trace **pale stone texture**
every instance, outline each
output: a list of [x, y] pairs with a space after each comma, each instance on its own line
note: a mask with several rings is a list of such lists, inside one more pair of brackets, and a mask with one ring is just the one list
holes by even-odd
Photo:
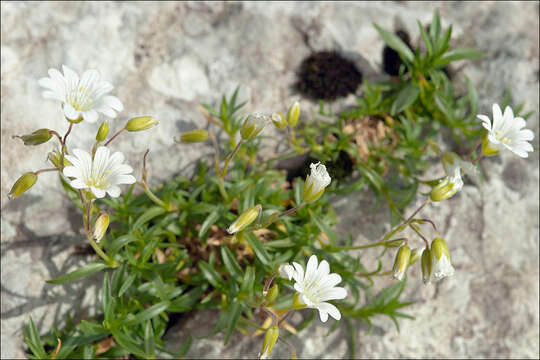
[[[419, 35], [416, 19], [428, 24], [434, 9], [439, 7], [444, 28], [453, 23], [453, 43], [463, 46], [473, 46], [489, 54], [485, 59], [465, 63], [455, 80], [458, 87], [466, 74], [478, 88], [483, 113], [490, 114], [492, 102], [500, 102], [505, 88], [510, 88], [517, 102], [526, 101], [526, 109], [536, 111], [528, 123], [535, 133], [534, 147], [538, 150], [538, 26], [538, 3], [464, 2], [429, 3], [425, 2], [340, 3], [327, 2], [223, 3], [154, 3], [2, 2], [1, 7], [1, 141], [1, 165], [2, 358], [25, 357], [21, 328], [31, 314], [41, 331], [48, 329], [54, 320], [63, 321], [67, 310], [74, 306], [76, 319], [96, 310], [97, 278], [64, 286], [47, 285], [43, 282], [91, 259], [72, 255], [74, 244], [82, 244], [80, 215], [65, 198], [54, 174], [45, 173], [28, 193], [9, 202], [6, 195], [14, 181], [24, 172], [46, 167], [46, 153], [54, 146], [25, 147], [11, 136], [46, 127], [65, 133], [67, 125], [56, 102], [42, 99], [37, 80], [46, 75], [48, 68], [66, 64], [80, 72], [89, 67], [98, 68], [104, 77], [115, 85], [114, 95], [119, 97], [127, 109], [111, 122], [112, 131], [119, 129], [130, 116], [150, 114], [161, 122], [158, 127], [143, 133], [121, 135], [112, 148], [123, 151], [139, 177], [142, 156], [147, 147], [152, 185], [179, 173], [189, 174], [194, 158], [212, 155], [210, 145], [181, 146], [174, 143], [173, 135], [207, 125], [197, 108], [200, 103], [216, 104], [223, 92], [230, 94], [237, 84], [242, 84], [242, 97], [250, 101], [246, 110], [285, 110], [295, 96], [291, 88], [299, 62], [312, 50], [333, 49], [344, 51], [356, 61], [367, 78], [379, 78], [383, 43], [372, 25], [373, 21], [390, 30], [398, 23], [409, 31], [414, 43]], [[482, 162], [486, 180], [481, 186], [468, 182], [460, 194], [437, 206], [431, 206], [422, 213], [435, 221], [449, 246], [457, 273], [454, 277], [424, 288], [417, 268], [411, 269], [403, 300], [418, 301], [405, 311], [416, 317], [415, 321], [403, 320], [399, 334], [388, 318], [374, 318], [375, 331], [367, 336], [365, 324], [360, 325], [355, 354], [360, 357], [539, 357], [538, 184], [538, 151], [527, 159], [520, 159], [507, 152]], [[335, 202], [340, 215], [339, 231], [354, 233], [359, 244], [376, 239], [389, 227], [387, 213], [382, 207], [371, 213], [375, 201], [367, 190]], [[324, 336], [329, 328], [317, 319], [298, 337], [289, 338], [301, 357], [350, 357], [347, 347], [348, 331], [343, 323], [329, 337]], [[221, 334], [214, 339], [196, 340], [188, 357], [254, 357], [260, 349], [262, 337], [250, 341], [237, 336], [224, 348]], [[203, 334], [211, 329], [216, 314], [201, 311], [180, 322], [180, 332], [170, 332], [171, 347], [188, 331]], [[84, 123], [75, 126], [69, 145], [89, 149], [98, 126]], [[288, 350], [284, 344], [277, 344], [275, 357], [288, 357]], [[443, 175], [440, 166], [435, 166], [425, 178]], [[335, 104], [335, 109], [354, 102], [353, 95]], [[301, 100], [305, 114], [317, 105]], [[377, 288], [392, 283], [391, 279], [377, 279]], [[391, 252], [384, 263], [392, 262]], [[271, 128], [267, 135], [279, 134]]]

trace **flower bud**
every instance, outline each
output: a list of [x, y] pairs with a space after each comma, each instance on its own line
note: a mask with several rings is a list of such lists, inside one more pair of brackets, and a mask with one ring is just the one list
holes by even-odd
[[424, 284], [426, 284], [430, 282], [432, 266], [431, 250], [427, 248], [423, 251], [421, 258], [421, 262], [422, 274]]
[[483, 140], [481, 149], [484, 156], [492, 156], [498, 154], [500, 150], [493, 147], [489, 141], [487, 135]]
[[28, 172], [20, 177], [15, 183], [11, 189], [8, 195], [9, 200], [15, 198], [29, 189], [36, 183], [37, 179], [37, 175], [33, 172]]
[[100, 126], [96, 135], [96, 141], [104, 141], [108, 134], [109, 130], [109, 124], [108, 120], [104, 120]]
[[128, 131], [133, 132], [146, 130], [159, 123], [150, 116], [142, 116], [140, 117], [136, 117], [129, 120], [124, 128]]
[[302, 194], [302, 198], [304, 202], [311, 202], [316, 200], [323, 194], [325, 189], [330, 183], [331, 179], [327, 171], [325, 166], [320, 164], [320, 163], [310, 165], [311, 170], [311, 174], [307, 176], [304, 186]]
[[253, 113], [248, 116], [244, 121], [240, 130], [241, 135], [243, 140], [248, 140], [253, 138], [259, 134], [270, 121], [268, 116], [264, 115], [260, 113]]
[[449, 252], [447, 246], [445, 242], [442, 238], [437, 238], [432, 241], [431, 247], [431, 252], [432, 268], [433, 276], [437, 279], [441, 279], [446, 276], [452, 276], [455, 271], [452, 265], [451, 265]]
[[[62, 156], [62, 155], [58, 150], [54, 150], [51, 152], [49, 152], [47, 158], [52, 165], [58, 168], [61, 168], [60, 163]], [[71, 166], [72, 164], [64, 155], [63, 162], [63, 166]]]
[[414, 248], [413, 250], [412, 248], [408, 266], [410, 267], [411, 266], [420, 260], [421, 253], [418, 248]]
[[291, 106], [288, 111], [287, 116], [287, 123], [292, 127], [294, 127], [297, 123], [300, 113], [300, 105], [298, 101], [295, 101]]
[[411, 249], [406, 245], [400, 247], [397, 253], [394, 264], [393, 269], [393, 277], [398, 280], [402, 280], [403, 277], [407, 269], [410, 260], [411, 254]]
[[209, 136], [208, 132], [206, 130], [202, 129], [196, 129], [198, 130], [194, 130], [181, 134], [180, 137], [180, 142], [185, 143], [192, 143], [203, 142], [207, 140]]
[[106, 232], [108, 228], [109, 224], [109, 218], [108, 214], [104, 213], [102, 213], [95, 222], [93, 236], [96, 242], [98, 242], [102, 239]]
[[284, 264], [280, 264], [278, 268], [278, 274], [280, 278], [291, 280], [293, 276], [295, 270], [293, 266], [289, 264], [283, 263]]
[[259, 356], [260, 359], [267, 359], [270, 355], [273, 347], [277, 341], [279, 336], [279, 330], [278, 326], [271, 326], [266, 332], [263, 344], [261, 353]]
[[287, 122], [286, 120], [281, 113], [274, 113], [271, 115], [271, 119], [275, 126], [279, 129], [283, 129], [287, 126]]
[[451, 182], [449, 178], [447, 177], [432, 189], [430, 196], [431, 200], [437, 202], [445, 200], [451, 197], [458, 192], [461, 188], [455, 184]]
[[279, 293], [279, 289], [277, 284], [274, 284], [268, 291], [265, 298], [268, 303], [270, 303], [274, 301], [277, 297]]
[[260, 204], [255, 206], [251, 207], [241, 214], [236, 221], [231, 224], [227, 230], [228, 234], [233, 234], [244, 229], [254, 221], [260, 215], [262, 208]]
[[39, 129], [30, 134], [19, 136], [13, 136], [13, 138], [19, 138], [24, 141], [24, 145], [37, 145], [42, 144], [48, 141], [52, 136], [49, 129]]

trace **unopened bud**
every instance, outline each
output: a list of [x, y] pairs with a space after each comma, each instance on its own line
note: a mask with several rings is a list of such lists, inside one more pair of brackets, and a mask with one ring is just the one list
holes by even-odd
[[305, 181], [303, 190], [302, 194], [302, 198], [304, 202], [311, 202], [317, 200], [323, 194], [325, 189], [331, 182], [331, 178], [328, 173], [325, 166], [319, 163], [310, 165], [311, 171], [310, 175], [308, 175]]
[[287, 123], [292, 127], [294, 127], [297, 123], [300, 113], [300, 105], [298, 101], [295, 101], [291, 106], [288, 111], [287, 118]]
[[109, 224], [109, 218], [108, 214], [104, 213], [102, 213], [95, 222], [93, 236], [96, 242], [98, 242], [102, 239], [106, 232], [108, 228]]
[[407, 269], [410, 260], [411, 254], [411, 250], [408, 245], [403, 245], [405, 246], [400, 247], [397, 253], [394, 264], [393, 269], [393, 277], [398, 280], [402, 280], [403, 277]]
[[266, 332], [262, 348], [262, 350], [259, 357], [261, 359], [267, 359], [270, 355], [273, 348], [273, 347], [277, 341], [279, 336], [279, 330], [278, 326], [271, 326]]
[[481, 149], [484, 156], [491, 156], [495, 155], [499, 153], [499, 149], [494, 148], [489, 141], [487, 135], [483, 140]]
[[460, 190], [459, 186], [451, 182], [448, 177], [447, 177], [432, 189], [430, 196], [431, 200], [437, 202], [445, 200], [451, 197]]
[[263, 114], [259, 113], [253, 113], [248, 116], [244, 121], [240, 130], [241, 135], [243, 140], [248, 140], [253, 138], [259, 134], [270, 121], [269, 117]]
[[13, 138], [19, 138], [24, 141], [24, 145], [37, 145], [42, 144], [48, 141], [52, 136], [49, 129], [39, 129], [30, 134], [19, 136], [13, 136]]
[[231, 224], [227, 230], [229, 234], [233, 234], [244, 229], [254, 221], [257, 219], [260, 214], [262, 209], [261, 205], [257, 205], [252, 207], [251, 207], [244, 212], [238, 217], [236, 221]]
[[418, 248], [414, 248], [413, 250], [412, 248], [408, 266], [410, 267], [411, 266], [420, 260], [420, 257], [421, 253]]
[[437, 238], [432, 241], [431, 247], [431, 252], [432, 268], [433, 274], [436, 279], [440, 279], [446, 276], [452, 276], [455, 271], [452, 265], [450, 260], [450, 256], [448, 248], [445, 242], [442, 238]]
[[287, 126], [287, 122], [283, 115], [280, 113], [274, 113], [271, 115], [271, 119], [275, 126], [279, 129], [283, 129]]
[[203, 142], [207, 140], [209, 136], [208, 132], [206, 130], [202, 129], [196, 129], [198, 130], [194, 130], [181, 134], [180, 137], [180, 142], [185, 143], [192, 143]]
[[109, 130], [109, 124], [108, 120], [104, 120], [100, 126], [96, 135], [96, 141], [104, 141], [108, 134]]
[[15, 198], [29, 189], [36, 183], [37, 179], [37, 175], [33, 172], [28, 172], [20, 177], [15, 183], [8, 194], [8, 198], [13, 199]]
[[432, 263], [431, 250], [427, 248], [423, 251], [421, 258], [422, 277], [423, 279], [424, 284], [425, 284], [429, 283], [431, 279]]
[[[61, 168], [60, 163], [62, 158], [62, 154], [57, 150], [53, 150], [52, 152], [49, 152], [47, 157], [50, 163], [54, 166], [58, 168]], [[64, 155], [63, 160], [63, 166], [71, 166], [72, 164], [69, 160], [68, 161]]]
[[274, 284], [268, 291], [268, 292], [265, 297], [267, 302], [270, 303], [274, 301], [277, 297], [279, 293], [279, 289], [277, 284]]
[[159, 123], [150, 116], [142, 116], [140, 117], [136, 117], [129, 120], [126, 125], [125, 128], [127, 131], [134, 132], [146, 130]]

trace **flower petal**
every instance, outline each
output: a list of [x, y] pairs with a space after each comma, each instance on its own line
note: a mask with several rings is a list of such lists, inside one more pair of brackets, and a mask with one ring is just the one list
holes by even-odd
[[[338, 308], [332, 304], [324, 302], [323, 302], [318, 305], [318, 309], [321, 315], [321, 319], [324, 323], [326, 320], [325, 318], [324, 322], [322, 319], [322, 313], [328, 314], [334, 318], [334, 319], [339, 320], [341, 319], [341, 314]], [[328, 316], [329, 315], [324, 316], [327, 318]]]
[[317, 270], [318, 264], [318, 260], [316, 256], [312, 255], [309, 259], [306, 268], [305, 279], [306, 281], [310, 281], [315, 277]]
[[119, 99], [115, 96], [104, 96], [101, 103], [119, 112], [123, 110], [124, 109], [123, 105]]
[[106, 192], [104, 190], [97, 188], [93, 186], [90, 187], [90, 188], [92, 192], [98, 198], [103, 198], [105, 196]]
[[108, 190], [107, 188], [107, 192], [110, 196], [115, 198], [119, 196], [121, 191], [120, 192], [120, 188], [118, 186], [114, 185], [115, 186], [111, 186]]
[[503, 116], [500, 108], [498, 104], [493, 104], [492, 108], [493, 114], [493, 115], [492, 131], [495, 131], [500, 130], [503, 124]]
[[345, 288], [341, 287], [333, 287], [323, 292], [323, 293], [320, 298], [320, 301], [334, 300], [338, 300], [346, 298], [347, 294], [347, 292]]
[[64, 110], [64, 114], [68, 119], [73, 120], [77, 120], [80, 116], [80, 111], [74, 109], [72, 105], [68, 103], [64, 103], [63, 110]]
[[89, 123], [95, 123], [97, 120], [99, 116], [98, 112], [96, 110], [92, 109], [82, 113], [83, 119]]

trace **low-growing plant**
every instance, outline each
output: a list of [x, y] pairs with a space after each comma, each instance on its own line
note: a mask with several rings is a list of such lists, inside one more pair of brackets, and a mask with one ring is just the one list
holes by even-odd
[[[267, 358], [278, 340], [288, 346], [294, 359], [297, 353], [285, 334], [297, 334], [314, 319], [315, 310], [300, 324], [290, 324], [290, 314], [308, 308], [317, 310], [321, 321], [343, 319], [349, 326], [352, 345], [356, 337], [354, 320], [370, 323], [374, 316], [387, 315], [399, 329], [398, 318], [413, 319], [402, 309], [412, 303], [400, 300], [409, 266], [419, 263], [425, 284], [454, 274], [450, 253], [433, 220], [418, 216], [430, 202], [442, 202], [462, 190], [462, 174], [478, 176], [477, 161], [507, 149], [524, 158], [531, 150], [532, 131], [524, 129], [525, 121], [508, 106], [503, 115], [498, 105], [493, 105], [493, 122], [486, 115], [478, 115], [478, 94], [469, 80], [465, 95], [457, 95], [442, 69], [453, 61], [479, 57], [480, 53], [470, 49], [450, 49], [451, 27], [443, 32], [436, 12], [428, 32], [418, 23], [426, 51], [412, 51], [397, 36], [375, 25], [383, 39], [404, 61], [396, 80], [365, 84], [355, 107], [336, 115], [321, 107], [318, 114], [300, 117], [300, 102], [294, 102], [285, 116], [278, 112], [270, 114], [252, 113], [245, 118], [238, 115], [246, 103], [237, 103], [238, 88], [229, 99], [224, 95], [218, 109], [204, 104], [200, 110], [208, 122], [207, 128], [190, 131], [177, 137], [178, 147], [209, 140], [214, 148], [214, 157], [198, 159], [193, 176], [175, 178], [153, 188], [148, 185], [146, 161], [150, 150], [144, 153], [141, 179], [135, 179], [121, 152], [111, 153], [108, 145], [123, 132], [143, 131], [158, 124], [150, 115], [133, 118], [107, 139], [110, 123], [105, 119], [97, 130], [96, 141], [90, 152], [69, 147], [67, 139], [79, 121], [96, 122], [100, 113], [113, 118], [124, 107], [116, 97], [105, 95], [113, 89], [92, 69], [79, 76], [65, 65], [62, 73], [54, 69], [38, 83], [46, 89], [43, 96], [61, 101], [69, 127], [64, 136], [53, 130], [41, 129], [20, 137], [26, 145], [39, 145], [56, 136], [60, 147], [47, 155], [53, 167], [24, 174], [14, 185], [9, 195], [15, 198], [29, 189], [43, 172], [56, 172], [68, 196], [82, 213], [86, 238], [99, 258], [71, 272], [49, 281], [50, 285], [75, 281], [95, 273], [102, 273], [101, 311], [75, 324], [69, 317], [61, 330], [55, 329], [41, 338], [31, 318], [24, 331], [31, 358], [169, 358], [186, 356], [193, 339], [188, 336], [174, 353], [166, 349], [164, 336], [178, 314], [203, 309], [214, 309], [220, 311], [211, 335], [224, 331], [226, 344], [235, 332], [265, 334], [258, 357]], [[351, 234], [341, 239], [333, 228], [338, 220], [330, 199], [360, 190], [367, 185], [390, 206], [392, 229], [370, 243], [355, 245]], [[287, 134], [289, 151], [264, 159], [259, 153], [263, 129], [272, 123]], [[393, 266], [375, 258], [376, 268], [366, 266], [357, 250], [380, 247], [381, 255], [398, 247]], [[281, 159], [308, 154], [304, 170], [307, 176], [293, 178], [277, 166]], [[467, 153], [441, 152], [435, 142], [444, 128]], [[440, 156], [447, 176], [428, 181], [421, 180], [433, 156]], [[432, 186], [421, 206], [408, 217], [402, 213], [416, 196], [420, 184]], [[372, 291], [376, 277], [392, 275], [398, 281], [378, 292]], [[404, 236], [409, 228], [422, 246], [414, 247], [415, 239]], [[132, 184], [122, 195], [119, 184]], [[477, 116], [486, 130], [480, 128]]]

